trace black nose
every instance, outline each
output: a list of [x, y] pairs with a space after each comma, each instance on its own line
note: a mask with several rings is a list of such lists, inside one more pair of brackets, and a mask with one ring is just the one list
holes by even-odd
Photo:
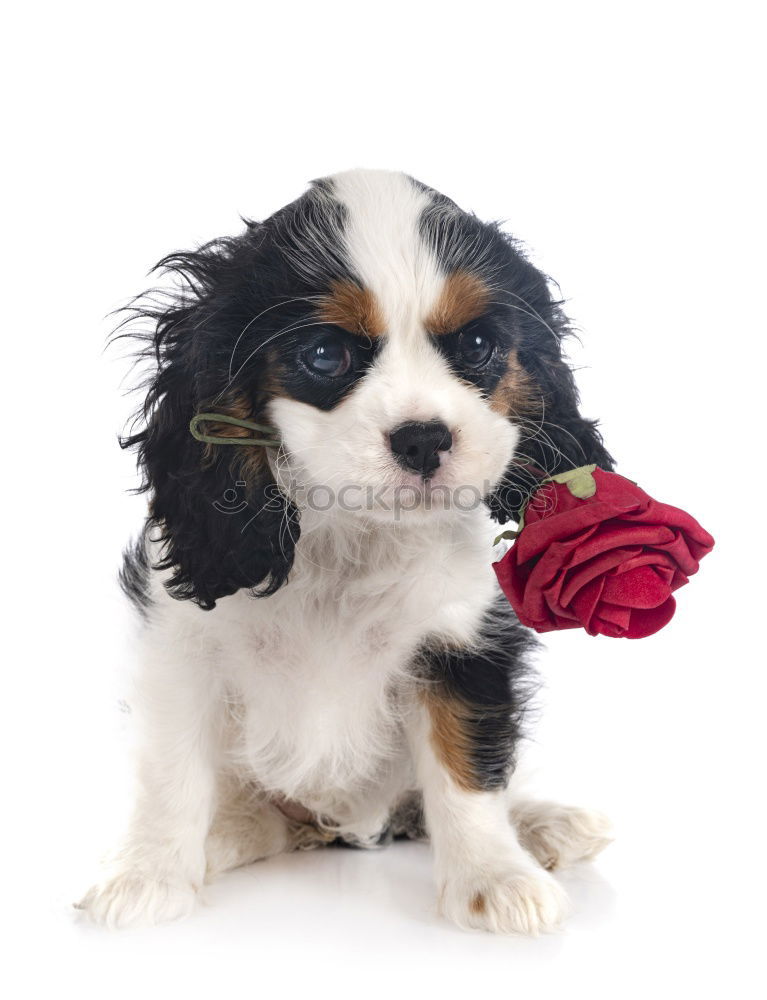
[[418, 473], [425, 478], [430, 476], [438, 467], [440, 463], [439, 452], [449, 450], [452, 446], [452, 436], [447, 426], [437, 421], [426, 423], [411, 422], [403, 425], [390, 434], [390, 442], [392, 451], [400, 465]]

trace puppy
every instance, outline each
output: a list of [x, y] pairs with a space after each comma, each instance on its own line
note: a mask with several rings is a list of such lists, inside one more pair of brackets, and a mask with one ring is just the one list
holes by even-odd
[[[206, 878], [272, 855], [337, 840], [371, 848], [396, 835], [430, 839], [441, 909], [457, 925], [532, 934], [556, 926], [565, 911], [565, 893], [548, 870], [593, 856], [609, 841], [606, 820], [594, 813], [521, 798], [514, 793], [514, 765], [531, 684], [526, 658], [534, 642], [499, 594], [491, 563], [496, 523], [515, 517], [540, 477], [592, 462], [613, 467], [594, 424], [579, 414], [576, 387], [561, 350], [568, 325], [546, 283], [511, 238], [404, 174], [356, 170], [316, 182], [299, 199], [240, 235], [167, 257], [160, 265], [180, 278], [176, 292], [139, 300], [132, 314], [150, 328], [144, 350], [154, 366], [138, 425], [123, 444], [136, 448], [150, 507], [145, 532], [126, 554], [121, 583], [145, 621], [135, 714], [141, 731], [137, 799], [127, 837], [110, 870], [79, 904], [98, 922], [112, 926], [161, 921], [187, 914]], [[205, 417], [201, 442], [189, 430], [198, 412], [255, 423], [266, 431]]]

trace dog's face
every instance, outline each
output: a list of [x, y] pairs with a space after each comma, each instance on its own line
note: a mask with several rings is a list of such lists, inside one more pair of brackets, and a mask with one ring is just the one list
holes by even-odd
[[[520, 506], [534, 476], [590, 461], [609, 462], [592, 424], [578, 416], [574, 381], [560, 354], [564, 322], [543, 278], [499, 229], [461, 211], [454, 203], [401, 174], [355, 171], [316, 183], [303, 197], [236, 239], [217, 241], [194, 253], [174, 256], [163, 263], [182, 274], [194, 290], [165, 309], [143, 309], [158, 325], [151, 344], [161, 360], [148, 398], [149, 426], [134, 437], [154, 497], [153, 518], [163, 527], [175, 592], [210, 608], [218, 595], [262, 583], [268, 593], [286, 580], [298, 531], [298, 513], [284, 493], [322, 509], [385, 520], [395, 517], [454, 516], [485, 498], [501, 521]], [[188, 420], [201, 409], [273, 424], [284, 443], [276, 456], [245, 446], [201, 446], [188, 433]], [[215, 500], [235, 482], [245, 483], [249, 508], [240, 519], [219, 513]], [[236, 439], [248, 432], [222, 423], [213, 430]], [[213, 556], [225, 549], [227, 566], [213, 573]]]
[[521, 414], [532, 387], [516, 360], [517, 328], [502, 287], [495, 283], [509, 248], [491, 229], [483, 246], [469, 246], [463, 266], [450, 266], [428, 227], [441, 221], [432, 214], [438, 208], [453, 225], [468, 220], [449, 203], [438, 200], [403, 175], [355, 173], [338, 176], [308, 197], [319, 217], [324, 211], [326, 238], [334, 241], [333, 256], [343, 259], [343, 274], [329, 273], [314, 231], [307, 247], [299, 245], [308, 232], [300, 224], [308, 205], [295, 206], [293, 255], [304, 254], [304, 268], [315, 278], [305, 304], [305, 315], [272, 341], [272, 398], [265, 409], [284, 441], [286, 460], [292, 479], [307, 493], [340, 510], [383, 517], [408, 516], [413, 511], [461, 510], [494, 490], [510, 462], [520, 433], [511, 415]]

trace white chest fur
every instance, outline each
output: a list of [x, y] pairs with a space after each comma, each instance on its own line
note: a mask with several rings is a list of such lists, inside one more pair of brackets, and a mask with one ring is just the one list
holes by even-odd
[[206, 614], [209, 637], [215, 642], [222, 681], [234, 705], [230, 752], [238, 767], [265, 787], [341, 820], [366, 807], [361, 803], [401, 783], [405, 753], [401, 722], [411, 684], [413, 657], [424, 640], [434, 635], [458, 641], [470, 639], [495, 592], [487, 515], [480, 511], [416, 528], [347, 533], [310, 530], [301, 537], [290, 582], [273, 596], [256, 601], [242, 593], [222, 600], [214, 611]]

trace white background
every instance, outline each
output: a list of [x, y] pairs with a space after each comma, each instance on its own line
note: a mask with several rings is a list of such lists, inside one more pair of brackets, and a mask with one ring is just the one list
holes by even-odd
[[[750, 997], [762, 994], [764, 883], [763, 431], [764, 249], [762, 51], [755, 4], [358, 3], [32, 4], [6, 21], [4, 46], [3, 319], [3, 694], [0, 698], [3, 775], [2, 940], [10, 996], [417, 996]], [[587, 415], [598, 415], [621, 470], [660, 499], [690, 509], [717, 538], [718, 547], [679, 598], [679, 613], [667, 631], [639, 643], [554, 634], [540, 665], [546, 684], [535, 749], [551, 784], [568, 800], [600, 806], [615, 819], [619, 839], [595, 866], [567, 875], [575, 912], [563, 931], [533, 941], [458, 932], [436, 916], [427, 847], [401, 844], [381, 853], [330, 851], [284, 857], [226, 877], [208, 891], [209, 903], [181, 926], [113, 935], [76, 923], [69, 906], [88, 886], [96, 859], [109, 846], [126, 804], [125, 718], [117, 708], [129, 655], [127, 613], [113, 582], [121, 548], [142, 519], [143, 500], [126, 494], [135, 481], [132, 458], [118, 450], [115, 437], [133, 403], [119, 393], [128, 364], [114, 351], [102, 354], [109, 312], [146, 285], [145, 271], [163, 253], [240, 230], [238, 214], [260, 219], [301, 193], [308, 179], [357, 165], [404, 169], [486, 218], [503, 218], [560, 285], [584, 340], [571, 345]]]

